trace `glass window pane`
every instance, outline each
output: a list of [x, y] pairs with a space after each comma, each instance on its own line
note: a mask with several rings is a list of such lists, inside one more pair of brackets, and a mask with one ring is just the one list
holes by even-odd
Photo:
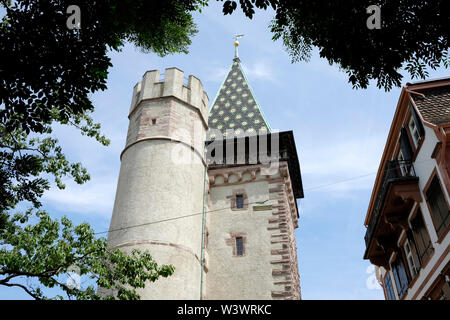
[[388, 300], [396, 300], [393, 288], [391, 279], [390, 274], [387, 274], [387, 275], [384, 282], [386, 291], [387, 293]]
[[402, 258], [403, 257], [398, 256], [393, 266], [393, 271], [398, 293], [400, 298], [404, 295], [408, 288], [409, 281], [408, 280], [407, 275], [404, 264]]
[[244, 203], [243, 199], [243, 195], [236, 195], [236, 207], [239, 208], [243, 208]]
[[236, 237], [236, 254], [239, 256], [243, 255], [244, 250], [243, 245], [243, 238], [241, 237]]

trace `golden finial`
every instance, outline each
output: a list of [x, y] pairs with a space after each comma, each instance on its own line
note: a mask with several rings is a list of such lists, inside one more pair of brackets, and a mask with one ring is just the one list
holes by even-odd
[[237, 35], [234, 37], [235, 41], [234, 40], [235, 52], [235, 58], [238, 58], [238, 49], [239, 43], [238, 39], [242, 38], [244, 36], [242, 33], [241, 35]]

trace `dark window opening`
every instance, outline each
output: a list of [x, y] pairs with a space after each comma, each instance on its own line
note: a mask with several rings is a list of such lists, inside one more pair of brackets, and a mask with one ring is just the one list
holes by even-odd
[[244, 207], [244, 202], [243, 195], [236, 195], [236, 208], [241, 209]]
[[446, 201], [438, 180], [437, 175], [435, 175], [426, 193], [427, 198], [431, 211], [432, 218], [438, 236], [442, 235], [450, 223], [449, 215], [450, 216]]
[[152, 125], [155, 125], [156, 123], [156, 119], [152, 119]]
[[238, 256], [242, 256], [244, 254], [243, 239], [242, 237], [237, 237], [235, 238], [236, 242], [236, 253]]

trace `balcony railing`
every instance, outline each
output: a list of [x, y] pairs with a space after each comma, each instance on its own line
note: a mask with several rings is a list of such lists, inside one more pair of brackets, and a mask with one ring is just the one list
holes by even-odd
[[391, 161], [387, 161], [383, 174], [382, 182], [381, 182], [369, 222], [365, 236], [366, 247], [368, 247], [374, 231], [378, 223], [381, 212], [389, 186], [393, 182], [412, 180], [416, 180], [418, 179], [415, 173], [412, 161], [406, 160], [395, 160]]

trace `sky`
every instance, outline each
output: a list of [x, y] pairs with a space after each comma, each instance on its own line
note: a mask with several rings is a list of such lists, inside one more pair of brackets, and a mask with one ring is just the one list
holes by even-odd
[[[293, 130], [301, 169], [305, 198], [298, 201], [299, 215], [299, 227], [296, 231], [302, 299], [384, 299], [382, 290], [369, 285], [373, 279], [373, 270], [367, 260], [363, 260], [365, 227], [363, 225], [374, 181], [401, 89], [396, 87], [389, 92], [377, 88], [372, 81], [368, 89], [353, 89], [345, 74], [319, 57], [316, 48], [311, 61], [292, 64], [281, 42], [274, 42], [268, 26], [273, 16], [273, 10], [257, 11], [252, 21], [239, 12], [229, 16], [222, 16], [221, 2], [211, 1], [208, 7], [193, 16], [200, 32], [192, 38], [189, 54], [176, 54], [161, 58], [154, 54], [145, 54], [128, 44], [119, 52], [110, 52], [113, 66], [108, 74], [108, 89], [91, 95], [95, 108], [94, 119], [102, 124], [102, 131], [111, 141], [110, 146], [104, 147], [91, 138], [83, 137], [75, 129], [59, 126], [54, 132], [70, 161], [83, 163], [91, 175], [91, 181], [79, 186], [67, 179], [65, 191], [54, 188], [44, 194], [44, 207], [54, 217], [67, 216], [76, 223], [89, 222], [97, 232], [108, 231], [120, 167], [119, 156], [124, 147], [128, 124], [128, 115], [133, 87], [147, 70], [176, 67], [199, 78], [212, 102], [231, 65], [234, 55], [233, 36], [244, 33], [239, 45], [239, 56], [248, 80], [271, 128], [282, 131]], [[19, 289], [0, 287], [0, 299], [28, 299], [29, 297]], [[430, 78], [448, 76], [449, 69], [430, 70]], [[412, 80], [404, 72], [403, 84]]]

